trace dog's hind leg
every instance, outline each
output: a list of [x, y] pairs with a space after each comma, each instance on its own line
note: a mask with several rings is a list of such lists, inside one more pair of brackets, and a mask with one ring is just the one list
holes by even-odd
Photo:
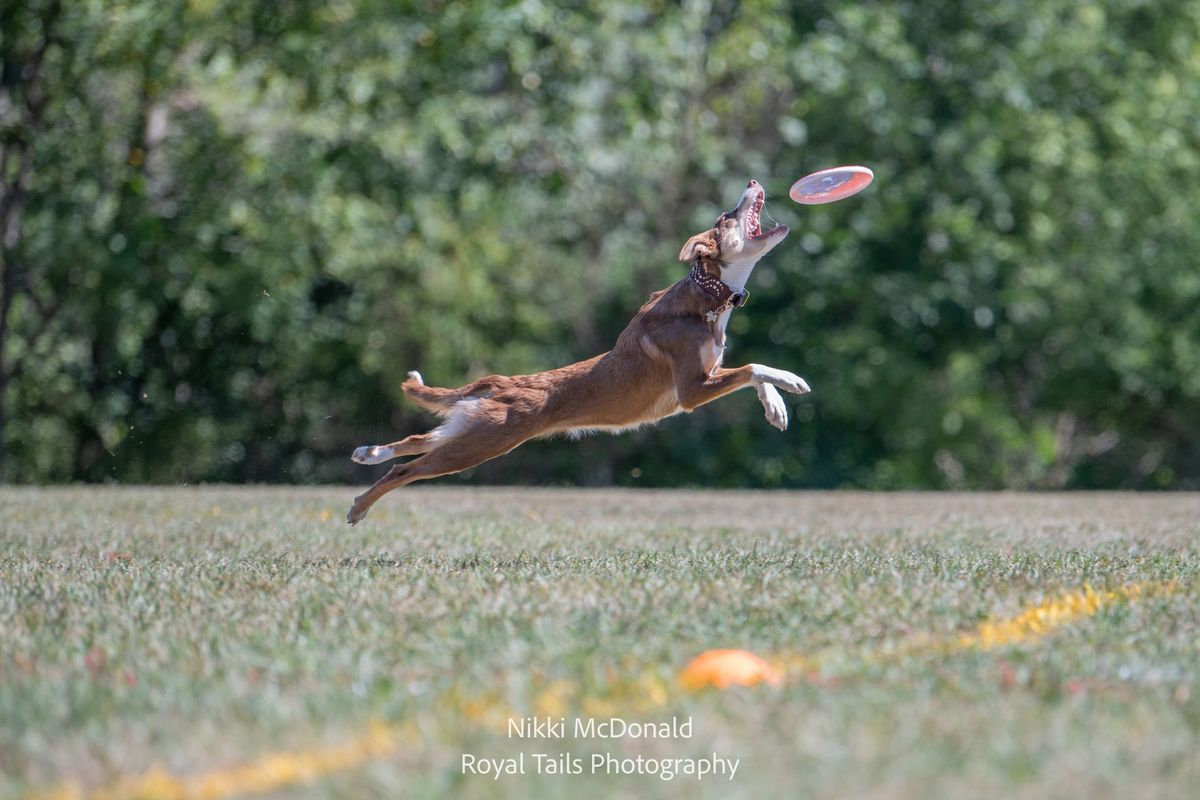
[[379, 480], [354, 500], [347, 516], [347, 523], [354, 525], [365, 517], [370, 508], [381, 498], [391, 491], [418, 480], [432, 478], [461, 471], [487, 459], [454, 458], [440, 448], [409, 462], [394, 466]]
[[457, 473], [508, 452], [537, 433], [527, 426], [498, 424], [490, 420], [481, 420], [453, 436], [439, 441], [437, 447], [409, 462], [394, 466], [378, 481], [355, 499], [347, 516], [348, 523], [354, 525], [365, 517], [371, 506], [390, 491], [416, 481]]
[[374, 465], [402, 456], [419, 455], [430, 451], [437, 443], [437, 437], [431, 432], [424, 434], [416, 434], [386, 445], [366, 446], [357, 447], [351, 456], [351, 460], [361, 464]]

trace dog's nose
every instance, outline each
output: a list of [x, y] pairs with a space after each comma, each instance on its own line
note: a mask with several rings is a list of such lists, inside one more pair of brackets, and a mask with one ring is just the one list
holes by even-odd
[[756, 180], [752, 179], [748, 182], [747, 188], [753, 188], [757, 186], [758, 184]]

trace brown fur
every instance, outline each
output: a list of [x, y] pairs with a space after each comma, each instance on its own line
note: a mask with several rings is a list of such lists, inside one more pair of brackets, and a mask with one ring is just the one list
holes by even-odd
[[685, 278], [667, 289], [655, 293], [627, 326], [610, 352], [565, 367], [531, 375], [485, 377], [457, 389], [430, 388], [411, 378], [402, 385], [404, 393], [424, 408], [442, 415], [451, 415], [457, 402], [473, 397], [479, 400], [463, 428], [452, 436], [435, 442], [425, 433], [391, 445], [408, 451], [397, 455], [424, 453], [417, 459], [391, 468], [376, 484], [355, 500], [350, 516], [359, 520], [378, 499], [392, 490], [416, 481], [454, 473], [502, 455], [532, 438], [577, 430], [633, 427], [700, 406], [749, 384], [752, 368], [721, 369], [718, 354], [712, 327], [702, 317], [711, 306], [707, 297], [692, 280]]

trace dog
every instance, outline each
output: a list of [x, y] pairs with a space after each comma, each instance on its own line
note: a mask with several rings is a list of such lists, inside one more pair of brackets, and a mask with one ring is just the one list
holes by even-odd
[[427, 386], [418, 372], [409, 372], [402, 389], [416, 404], [446, 419], [438, 428], [385, 445], [357, 447], [350, 458], [357, 463], [372, 465], [407, 455], [419, 457], [394, 467], [354, 500], [346, 518], [349, 524], [359, 523], [378, 500], [393, 489], [418, 481], [456, 473], [504, 454], [530, 439], [562, 433], [575, 436], [592, 431], [624, 431], [693, 409], [742, 388], [754, 385], [768, 422], [779, 430], [787, 429], [787, 411], [778, 389], [800, 395], [811, 391], [804, 379], [791, 372], [753, 363], [732, 369], [721, 367], [727, 322], [735, 309], [744, 305], [749, 294], [744, 287], [758, 261], [785, 239], [789, 229], [782, 224], [763, 232], [760, 221], [766, 195], [758, 181], [751, 180], [734, 209], [719, 216], [713, 227], [686, 240], [678, 259], [692, 265], [689, 276], [651, 295], [608, 352], [565, 367], [530, 375], [485, 377], [456, 389]]

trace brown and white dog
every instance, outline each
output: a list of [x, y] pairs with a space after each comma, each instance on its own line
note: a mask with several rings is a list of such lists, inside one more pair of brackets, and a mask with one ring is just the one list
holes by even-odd
[[801, 376], [755, 363], [732, 369], [721, 368], [727, 322], [734, 308], [745, 303], [745, 284], [757, 262], [787, 236], [786, 225], [763, 232], [760, 221], [766, 194], [756, 181], [751, 180], [735, 208], [719, 217], [713, 228], [690, 238], [681, 249], [679, 260], [693, 264], [690, 276], [652, 295], [621, 334], [611, 351], [582, 362], [533, 375], [484, 377], [457, 389], [426, 387], [419, 373], [411, 371], [401, 389], [417, 404], [447, 419], [435, 429], [391, 444], [356, 448], [351, 459], [361, 464], [377, 464], [402, 456], [420, 456], [393, 468], [354, 501], [346, 519], [352, 526], [364, 518], [372, 505], [391, 490], [418, 481], [458, 472], [504, 454], [530, 439], [559, 433], [576, 434], [597, 430], [622, 431], [693, 409], [736, 390], [754, 385], [770, 425], [786, 430], [787, 412], [777, 388], [796, 394], [808, 393], [809, 387]]

